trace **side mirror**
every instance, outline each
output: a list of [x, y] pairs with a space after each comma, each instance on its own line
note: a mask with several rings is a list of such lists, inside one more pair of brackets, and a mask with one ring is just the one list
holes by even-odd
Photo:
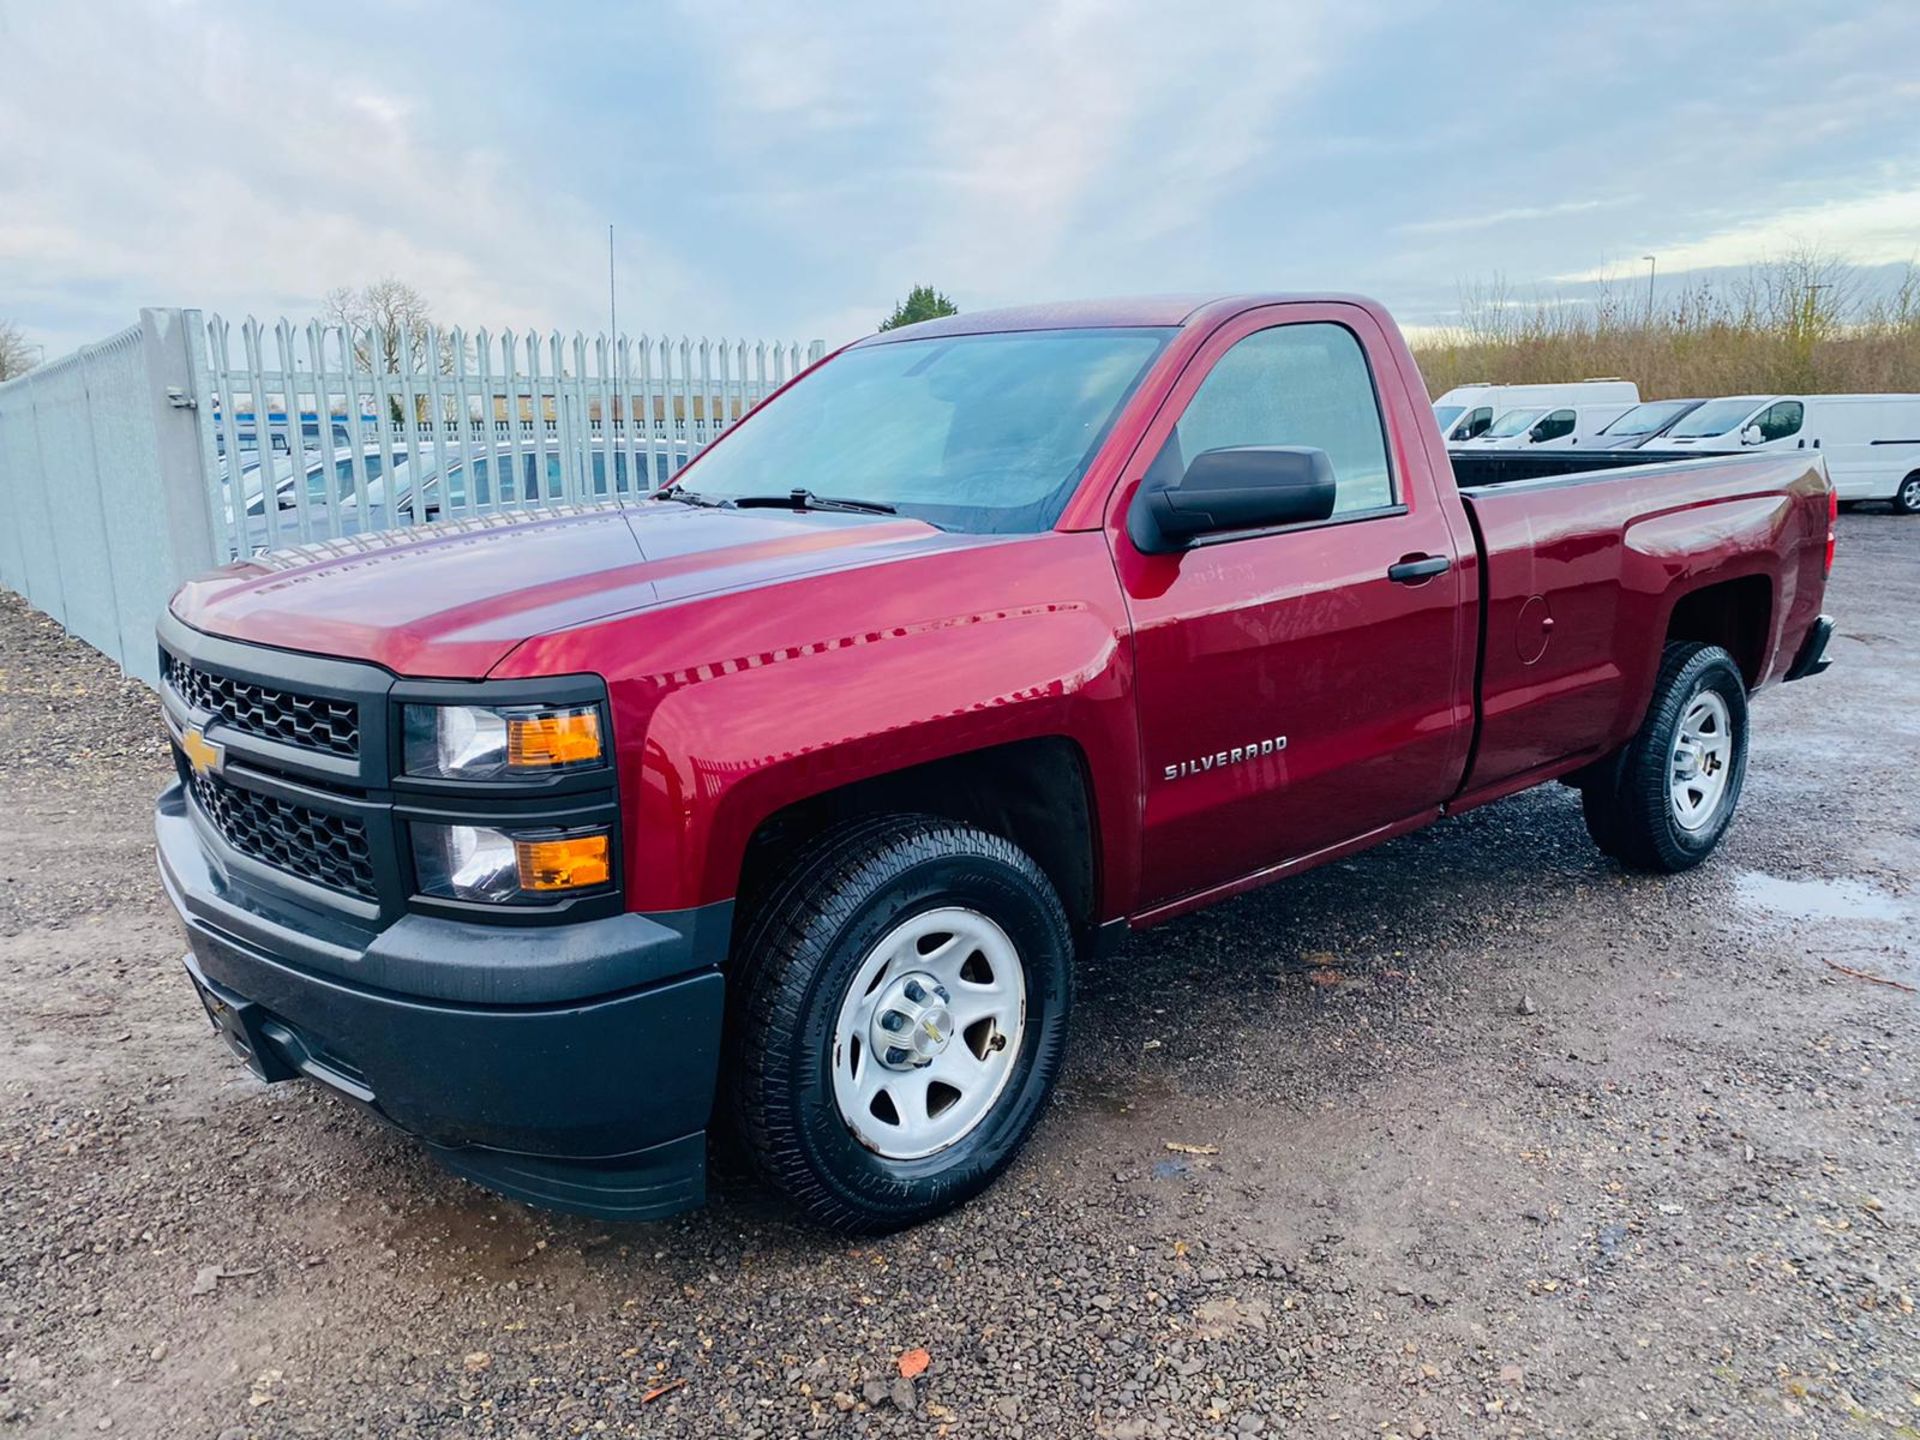
[[1528, 432], [1529, 443], [1537, 444], [1543, 442], [1547, 437], [1547, 432], [1544, 423], [1531, 427]]
[[1741, 435], [1741, 443], [1748, 445], [1757, 445], [1764, 442], [1764, 434], [1758, 425], [1751, 424], [1743, 428]]
[[1332, 516], [1337, 491], [1332, 463], [1325, 451], [1305, 447], [1251, 446], [1215, 448], [1196, 455], [1177, 484], [1169, 485], [1149, 474], [1130, 508], [1127, 527], [1136, 547], [1145, 553], [1171, 553], [1204, 535], [1319, 521]]

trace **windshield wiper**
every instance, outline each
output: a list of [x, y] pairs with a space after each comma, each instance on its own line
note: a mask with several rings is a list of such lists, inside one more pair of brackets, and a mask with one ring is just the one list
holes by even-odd
[[784, 495], [755, 495], [730, 497], [722, 503], [741, 508], [790, 508], [798, 510], [828, 511], [890, 515], [898, 513], [895, 506], [881, 502], [852, 498], [820, 496], [806, 489], [797, 488]]
[[711, 508], [724, 506], [730, 502], [717, 498], [707, 496], [678, 486], [654, 492], [652, 499], [674, 501], [691, 505]]

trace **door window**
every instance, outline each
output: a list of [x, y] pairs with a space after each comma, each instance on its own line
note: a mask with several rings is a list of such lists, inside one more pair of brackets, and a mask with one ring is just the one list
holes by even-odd
[[1494, 416], [1491, 407], [1482, 406], [1471, 411], [1456, 438], [1469, 439], [1479, 436], [1491, 426]]
[[1333, 323], [1304, 323], [1261, 330], [1239, 341], [1218, 360], [1188, 405], [1157, 461], [1179, 475], [1196, 455], [1211, 449], [1251, 446], [1304, 446], [1326, 451], [1332, 463], [1336, 482], [1335, 516], [1389, 507], [1396, 502], [1381, 412], [1364, 352], [1352, 331]]
[[1576, 424], [1576, 411], [1569, 409], [1554, 410], [1534, 426], [1530, 436], [1534, 443], [1542, 443], [1572, 435]]
[[1763, 442], [1779, 440], [1790, 437], [1800, 431], [1804, 416], [1804, 406], [1800, 401], [1784, 400], [1775, 403], [1762, 412], [1753, 423], [1760, 429]]

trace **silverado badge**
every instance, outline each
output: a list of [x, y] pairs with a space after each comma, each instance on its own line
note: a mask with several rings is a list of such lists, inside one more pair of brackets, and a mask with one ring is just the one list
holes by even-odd
[[1211, 754], [1163, 766], [1163, 778], [1170, 781], [1270, 756], [1287, 748], [1287, 737], [1283, 735], [1259, 739]]
[[224, 746], [207, 738], [198, 726], [187, 726], [181, 733], [179, 740], [180, 747], [194, 773], [202, 777], [220, 772], [224, 760]]

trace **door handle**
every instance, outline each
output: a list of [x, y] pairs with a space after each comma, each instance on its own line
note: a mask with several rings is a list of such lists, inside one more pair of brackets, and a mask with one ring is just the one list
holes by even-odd
[[1394, 583], [1407, 584], [1418, 584], [1447, 571], [1451, 565], [1450, 557], [1443, 556], [1424, 556], [1403, 560], [1389, 567], [1387, 571], [1387, 578]]

